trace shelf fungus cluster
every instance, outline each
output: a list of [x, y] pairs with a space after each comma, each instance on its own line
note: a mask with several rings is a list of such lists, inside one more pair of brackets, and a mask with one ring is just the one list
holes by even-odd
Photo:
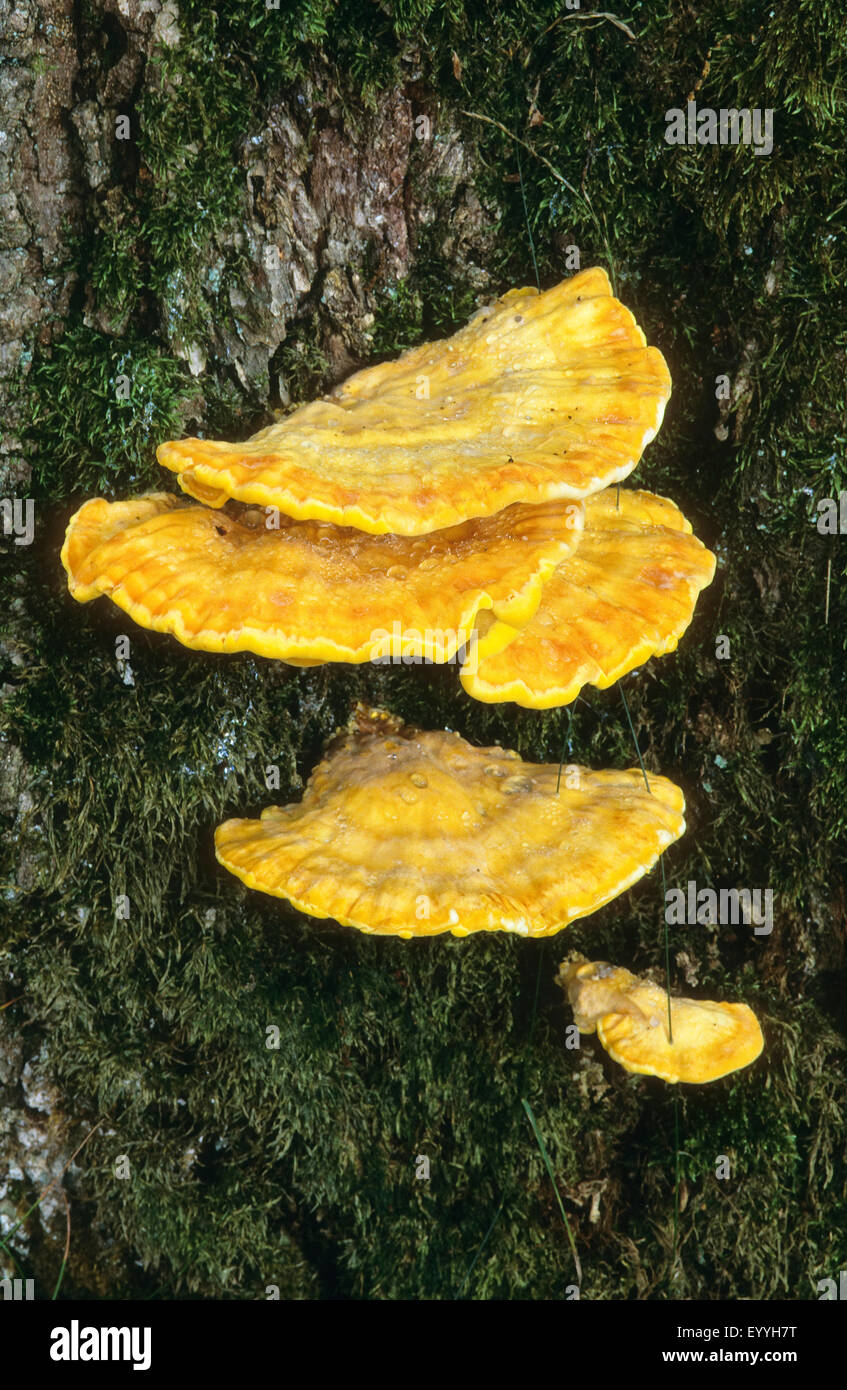
[[692, 616], [698, 593], [713, 578], [714, 560], [674, 504], [645, 492], [619, 489], [660, 426], [671, 385], [665, 361], [612, 292], [604, 270], [590, 269], [546, 291], [512, 290], [448, 339], [409, 351], [396, 360], [360, 371], [322, 400], [307, 404], [240, 444], [194, 438], [160, 444], [158, 460], [175, 474], [186, 500], [161, 492], [125, 502], [89, 501], [71, 518], [62, 554], [71, 592], [81, 603], [106, 594], [142, 626], [173, 635], [186, 646], [212, 652], [244, 650], [291, 663], [418, 661], [456, 664], [466, 693], [483, 702], [510, 701], [538, 709], [566, 703], [587, 683], [606, 686], [647, 658], [672, 650]]
[[671, 1083], [707, 1083], [750, 1065], [762, 1052], [763, 1039], [759, 1023], [750, 1008], [743, 1004], [670, 997], [662, 987], [605, 962], [563, 962], [556, 980], [565, 991], [580, 1033], [596, 1033], [605, 1051], [630, 1073], [653, 1075]]
[[[595, 267], [544, 292], [517, 288], [477, 313], [461, 331], [356, 374], [321, 400], [304, 405], [242, 443], [193, 438], [160, 444], [158, 457], [185, 496], [161, 491], [127, 501], [88, 500], [70, 520], [62, 553], [71, 594], [82, 603], [106, 595], [137, 622], [203, 652], [249, 651], [298, 666], [407, 660], [456, 663], [464, 691], [474, 699], [542, 709], [569, 704], [585, 684], [606, 687], [649, 658], [672, 651], [691, 620], [699, 593], [713, 578], [715, 562], [672, 501], [622, 486], [661, 424], [671, 385], [666, 364]], [[266, 810], [259, 820], [227, 820], [215, 833], [218, 861], [250, 887], [289, 900], [299, 911], [375, 934], [405, 937], [499, 931], [545, 937], [606, 904], [640, 878], [684, 829], [682, 792], [665, 778], [635, 770], [616, 772], [529, 764], [502, 748], [475, 748], [454, 734], [407, 728], [385, 712], [360, 708], [332, 743], [298, 804]], [[638, 1023], [639, 998], [620, 985], [632, 1008], [603, 1011], [596, 1026], [605, 1046], [634, 1070], [661, 1037]], [[702, 1005], [715, 1013], [713, 1048], [730, 1047], [724, 1006]], [[677, 1043], [661, 1074], [679, 1080], [685, 1066]], [[677, 1001], [682, 1031], [689, 1001]]]
[[596, 771], [575, 767], [558, 790], [559, 765], [525, 763], [513, 750], [475, 747], [454, 733], [416, 730], [383, 711], [359, 707], [311, 777], [299, 804], [268, 808], [258, 820], [232, 819], [219, 826], [215, 838], [218, 861], [252, 888], [287, 899], [308, 915], [335, 920], [368, 933], [406, 937], [502, 930], [530, 937], [546, 937], [604, 905], [643, 876], [684, 829], [683, 793], [666, 778], [651, 776], [649, 792], [640, 770]]
[[[267, 530], [263, 513], [250, 508], [237, 517], [199, 505], [183, 505], [172, 494], [159, 493], [124, 502], [89, 501], [71, 519], [62, 553], [72, 595], [82, 602], [105, 593], [142, 626], [170, 633], [189, 647], [210, 651], [248, 650], [299, 665], [332, 661], [363, 662], [395, 653], [449, 661], [477, 633], [480, 609], [487, 610], [488, 624], [476, 643], [477, 658], [493, 656], [537, 608], [543, 582], [572, 550], [582, 528], [582, 504], [545, 503], [535, 508], [517, 504], [491, 517], [473, 519], [427, 537], [377, 536], [317, 522], [282, 518], [279, 528]], [[393, 615], [403, 611], [402, 625]]]

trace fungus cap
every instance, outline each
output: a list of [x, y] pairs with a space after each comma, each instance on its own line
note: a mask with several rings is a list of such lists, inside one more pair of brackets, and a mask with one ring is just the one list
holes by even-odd
[[752, 1010], [744, 1004], [671, 997], [670, 1018], [673, 1041], [668, 1038], [668, 993], [660, 986], [604, 962], [562, 963], [557, 980], [567, 993], [579, 1032], [590, 1033], [595, 1030], [605, 1051], [628, 1072], [653, 1075], [671, 1083], [707, 1083], [750, 1065], [760, 1054], [764, 1045], [760, 1026]]
[[[124, 502], [88, 501], [70, 520], [62, 553], [72, 595], [82, 603], [105, 593], [142, 626], [171, 633], [186, 646], [211, 651], [248, 650], [301, 665], [325, 661], [361, 662], [396, 657], [447, 662], [468, 644], [474, 662], [514, 636], [515, 626], [527, 621], [538, 604], [543, 582], [579, 539], [583, 513], [582, 503], [554, 502], [538, 507], [515, 505], [504, 512], [423, 537], [370, 536], [355, 530], [281, 517], [279, 529], [267, 530], [265, 513], [254, 509], [237, 519], [163, 493]], [[472, 641], [480, 610], [488, 610], [484, 633]]]
[[251, 504], [272, 505], [294, 517], [350, 525], [370, 533], [422, 534], [496, 512], [516, 502], [537, 503], [560, 498], [580, 499], [628, 475], [659, 427], [670, 392], [670, 376], [659, 350], [649, 347], [632, 314], [613, 296], [606, 272], [595, 267], [542, 293], [528, 288], [512, 290], [447, 340], [421, 345], [393, 361], [359, 371], [324, 399], [307, 404], [240, 444], [193, 438], [160, 444], [158, 461], [179, 475], [180, 486], [200, 501], [219, 506], [228, 496]]
[[301, 803], [266, 809], [259, 820], [230, 819], [216, 829], [215, 842], [218, 861], [251, 888], [287, 899], [302, 912], [372, 933], [405, 937], [500, 930], [538, 938], [557, 932], [574, 919], [593, 912], [638, 880], [684, 829], [682, 792], [666, 779], [651, 775], [649, 794], [640, 770], [595, 772], [581, 769], [557, 790], [558, 764], [527, 764], [512, 750], [474, 747], [455, 733], [414, 729], [382, 711], [359, 708], [345, 731], [337, 735], [308, 783]]
[[463, 685], [472, 698], [489, 703], [509, 700], [535, 709], [569, 704], [586, 683], [605, 688], [650, 657], [673, 651], [692, 618], [698, 595], [714, 576], [716, 557], [691, 534], [691, 525], [671, 501], [647, 492], [622, 490], [611, 488], [585, 500], [585, 524], [578, 548], [561, 563], [546, 586], [534, 617], [511, 642], [461, 673]]

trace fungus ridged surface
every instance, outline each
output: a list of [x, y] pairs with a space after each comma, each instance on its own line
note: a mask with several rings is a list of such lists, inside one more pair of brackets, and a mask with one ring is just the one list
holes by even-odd
[[466, 692], [484, 702], [510, 701], [533, 708], [546, 708], [570, 703], [586, 683], [605, 688], [651, 656], [672, 652], [691, 620], [700, 591], [712, 581], [716, 557], [691, 534], [691, 525], [670, 500], [645, 492], [611, 488], [585, 500], [585, 524], [578, 548], [562, 562], [545, 587], [537, 612], [512, 641], [460, 673]]
[[[346, 528], [269, 516], [254, 508], [238, 518], [161, 493], [127, 502], [88, 501], [70, 520], [62, 553], [72, 595], [82, 603], [105, 593], [143, 627], [170, 633], [186, 646], [209, 651], [248, 650], [301, 665], [325, 661], [361, 662], [406, 654], [434, 661], [449, 661], [471, 638], [480, 610], [487, 610], [485, 629], [472, 653], [474, 660], [497, 649], [535, 611], [544, 581], [574, 545], [582, 529], [583, 504], [557, 501], [538, 507], [515, 505], [501, 513], [422, 537], [373, 536]], [[279, 520], [279, 529], [267, 529], [267, 520]]]
[[671, 997], [670, 1005], [671, 1042], [668, 1026], [668, 994], [662, 987], [605, 962], [562, 963], [557, 980], [566, 992], [580, 1033], [596, 1032], [601, 1043], [610, 1056], [630, 1073], [654, 1075], [670, 1083], [706, 1083], [750, 1065], [760, 1054], [764, 1045], [760, 1026], [752, 1010], [744, 1004]]
[[273, 505], [294, 517], [350, 525], [370, 533], [421, 534], [494, 513], [516, 502], [535, 504], [561, 498], [580, 499], [628, 476], [659, 427], [670, 392], [670, 375], [660, 351], [648, 346], [632, 314], [614, 297], [603, 269], [589, 269], [543, 293], [528, 288], [512, 290], [449, 339], [419, 346], [396, 360], [359, 371], [324, 399], [305, 405], [240, 444], [193, 438], [161, 444], [158, 461], [178, 474], [182, 489], [214, 507], [230, 497], [252, 504]]
[[359, 707], [345, 731], [336, 736], [309, 781], [300, 804], [265, 809], [260, 820], [230, 819], [216, 830], [217, 860], [250, 887], [286, 899], [303, 912], [376, 934], [410, 937], [450, 932], [461, 937], [477, 931], [506, 931], [534, 937], [549, 935], [602, 906], [637, 881], [684, 830], [683, 793], [667, 779], [651, 775], [649, 793], [640, 770], [608, 771], [573, 770], [557, 791], [559, 765], [530, 765], [509, 749], [474, 747], [453, 732], [427, 732], [404, 725], [386, 712]]

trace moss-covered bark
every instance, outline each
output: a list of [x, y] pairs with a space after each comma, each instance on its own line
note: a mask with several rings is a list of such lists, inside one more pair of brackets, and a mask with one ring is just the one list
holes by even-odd
[[[620, 22], [553, 4], [309, 3], [293, 17], [256, 0], [139, 8], [105, 1], [79, 10], [76, 85], [61, 110], [80, 211], [62, 272], [70, 302], [43, 293], [14, 384], [31, 483], [5, 485], [36, 497], [35, 544], [2, 543], [2, 871], [4, 1086], [11, 1171], [0, 1182], [3, 1231], [98, 1123], [66, 1179], [75, 1224], [64, 1292], [262, 1297], [268, 1284], [297, 1297], [565, 1297], [575, 1270], [546, 1169], [520, 1100], [528, 1099], [547, 1147], [581, 1255], [584, 1297], [810, 1298], [847, 1263], [847, 1167], [844, 1156], [847, 537], [817, 533], [815, 503], [844, 489], [844, 96], [847, 38], [837, 3], [634, 4]], [[681, 649], [624, 681], [644, 760], [686, 789], [689, 832], [666, 856], [667, 883], [773, 888], [775, 929], [674, 927], [671, 978], [690, 993], [747, 1000], [763, 1019], [767, 1051], [751, 1071], [676, 1095], [659, 1082], [624, 1075], [590, 1040], [568, 1052], [554, 966], [567, 948], [660, 972], [664, 925], [659, 874], [555, 941], [371, 941], [250, 894], [214, 864], [211, 831], [223, 817], [296, 796], [326, 737], [359, 699], [541, 759], [604, 765], [632, 766], [635, 754], [619, 691], [585, 691], [572, 716], [474, 705], [448, 668], [291, 669], [252, 658], [203, 656], [135, 628], [106, 602], [80, 609], [67, 597], [58, 558], [63, 526], [82, 496], [170, 485], [154, 461], [155, 442], [181, 430], [249, 432], [280, 407], [318, 392], [359, 363], [452, 329], [486, 296], [514, 284], [561, 279], [574, 245], [584, 266], [600, 262], [671, 367], [675, 395], [635, 479], [673, 497], [720, 560]], [[773, 108], [774, 150], [665, 144], [665, 111], [693, 95], [701, 106]], [[66, 1232], [62, 1205], [7, 1239], [18, 1264], [52, 1292]], [[21, 1167], [28, 1123], [46, 1133], [39, 1162]], [[130, 672], [114, 658], [119, 634], [131, 639]], [[280, 791], [266, 791], [268, 765], [279, 767]], [[414, 1176], [419, 1154], [431, 1158], [429, 1180]], [[130, 116], [130, 140], [115, 136], [118, 115]]]

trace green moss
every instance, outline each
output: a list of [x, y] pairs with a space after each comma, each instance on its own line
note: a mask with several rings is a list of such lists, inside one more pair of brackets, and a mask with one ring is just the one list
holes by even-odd
[[180, 430], [181, 408], [196, 394], [184, 365], [137, 334], [118, 339], [78, 324], [68, 329], [60, 340], [34, 360], [25, 384], [30, 404], [26, 438], [34, 476], [42, 495], [58, 496], [139, 485], [150, 487], [162, 484], [162, 474], [155, 464], [155, 445]]
[[370, 335], [375, 356], [389, 358], [421, 342], [445, 337], [465, 323], [478, 305], [474, 288], [467, 279], [456, 273], [439, 253], [432, 236], [423, 235], [416, 251], [416, 258], [412, 272], [404, 280], [386, 287], [381, 293]]
[[287, 333], [286, 338], [274, 355], [270, 365], [271, 381], [276, 376], [287, 398], [286, 404], [297, 405], [313, 400], [329, 389], [331, 382], [330, 364], [325, 354], [315, 341], [311, 330], [312, 324], [302, 326], [296, 325]]

